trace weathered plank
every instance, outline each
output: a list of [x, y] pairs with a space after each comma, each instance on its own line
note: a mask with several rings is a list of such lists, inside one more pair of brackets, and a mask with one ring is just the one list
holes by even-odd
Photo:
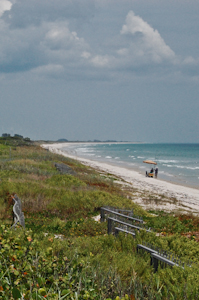
[[16, 194], [12, 197], [14, 204], [13, 208], [14, 218], [14, 224], [11, 226], [15, 228], [16, 224], [18, 223], [23, 227], [25, 228], [25, 220], [24, 213], [22, 211], [21, 201]]

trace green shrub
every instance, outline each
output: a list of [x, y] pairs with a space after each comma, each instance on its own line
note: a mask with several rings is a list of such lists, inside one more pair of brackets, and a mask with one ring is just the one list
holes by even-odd
[[45, 180], [45, 184], [46, 183], [51, 186], [64, 187], [68, 188], [73, 187], [86, 187], [86, 184], [80, 180], [75, 177], [71, 175], [54, 175], [47, 179]]
[[119, 197], [115, 195], [111, 195], [110, 193], [99, 191], [79, 190], [81, 191], [67, 191], [62, 197], [54, 199], [50, 204], [49, 202], [48, 209], [51, 210], [58, 210], [62, 211], [63, 214], [73, 214], [79, 212], [86, 214], [86, 213], [90, 213], [92, 214], [102, 206], [107, 205], [119, 207], [124, 207], [125, 203], [127, 208], [128, 207], [132, 207], [132, 205], [131, 201], [122, 197]]

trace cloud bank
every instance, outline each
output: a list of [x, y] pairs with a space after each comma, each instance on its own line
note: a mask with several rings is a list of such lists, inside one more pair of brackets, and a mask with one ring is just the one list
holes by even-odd
[[[60, 76], [69, 75], [80, 70], [84, 70], [84, 76], [92, 74], [101, 74], [110, 75], [114, 72], [126, 71], [136, 73], [139, 68], [139, 73], [149, 71], [159, 74], [166, 68], [166, 73], [180, 72], [189, 74], [189, 76], [197, 76], [198, 66], [198, 60], [191, 57], [180, 58], [166, 43], [158, 31], [141, 18], [132, 11], [128, 12], [119, 32], [105, 45], [102, 42], [100, 47], [96, 50], [92, 40], [87, 41], [82, 34], [79, 34], [78, 28], [91, 20], [96, 10], [96, 1], [87, 0], [83, 3], [79, 0], [69, 1], [57, 0], [56, 4], [51, 0], [37, 1], [39, 0], [17, 0], [12, 3], [6, 0], [2, 0], [0, 4], [0, 73], [32, 72], [37, 74]], [[90, 23], [89, 30], [91, 36], [95, 34]], [[102, 28], [104, 36], [106, 36], [106, 29]], [[103, 19], [101, 24], [103, 28]]]

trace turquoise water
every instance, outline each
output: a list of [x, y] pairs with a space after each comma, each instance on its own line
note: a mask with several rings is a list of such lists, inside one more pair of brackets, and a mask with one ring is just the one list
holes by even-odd
[[[70, 147], [70, 150], [78, 156], [87, 158], [93, 160], [105, 162], [115, 165], [125, 167], [129, 169], [135, 170], [145, 175], [145, 172], [150, 170], [151, 165], [143, 163], [143, 160], [149, 159], [158, 163], [158, 178], [164, 180], [175, 183], [196, 188], [199, 188], [199, 144], [131, 144], [81, 144]], [[68, 150], [67, 146], [66, 150]]]

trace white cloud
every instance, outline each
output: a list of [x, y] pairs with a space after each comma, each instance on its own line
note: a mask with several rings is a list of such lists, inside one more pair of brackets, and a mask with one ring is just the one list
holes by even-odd
[[0, 0], [0, 18], [2, 16], [5, 11], [9, 11], [11, 9], [12, 5], [12, 3], [10, 1], [6, 0]]
[[39, 75], [54, 75], [54, 74], [58, 75], [63, 73], [64, 69], [62, 65], [50, 64], [42, 66], [36, 68], [32, 70], [32, 73]]
[[91, 53], [86, 51], [84, 51], [81, 55], [81, 57], [87, 59], [91, 57]]
[[84, 62], [88, 60], [89, 56], [89, 47], [87, 43], [86, 43], [84, 39], [78, 36], [77, 32], [71, 31], [68, 27], [68, 22], [57, 22], [55, 23], [48, 23], [44, 25], [45, 29], [45, 35], [43, 39], [40, 43], [40, 48], [42, 52], [46, 55], [47, 59], [50, 64], [58, 64], [63, 66], [67, 71], [69, 67], [74, 68], [80, 66]]
[[91, 60], [91, 62], [94, 66], [99, 67], [108, 67], [109, 65], [110, 59], [107, 55], [103, 56], [99, 55], [94, 56]]
[[48, 23], [46, 27], [50, 27], [45, 35], [45, 39], [44, 42], [46, 46], [53, 50], [65, 49], [66, 50], [72, 48], [79, 49], [83, 49], [87, 47], [85, 42], [83, 38], [79, 38], [76, 32], [72, 31], [72, 32], [69, 30], [67, 22], [62, 22], [58, 23]]
[[192, 58], [194, 57], [188, 56], [190, 57], [186, 57], [183, 61], [183, 63], [182, 61], [183, 65], [198, 65], [199, 63], [199, 58], [197, 59]]
[[[157, 30], [154, 29], [146, 22], [140, 17], [135, 15], [133, 11], [130, 11], [126, 17], [126, 21], [122, 28], [121, 34], [127, 36], [129, 40], [132, 35], [132, 39], [130, 40], [129, 53], [133, 55], [138, 58], [144, 59], [151, 60], [156, 63], [159, 63], [166, 59], [168, 60], [172, 60], [175, 58], [175, 54], [165, 42]], [[120, 49], [118, 54], [126, 54], [127, 50]]]

